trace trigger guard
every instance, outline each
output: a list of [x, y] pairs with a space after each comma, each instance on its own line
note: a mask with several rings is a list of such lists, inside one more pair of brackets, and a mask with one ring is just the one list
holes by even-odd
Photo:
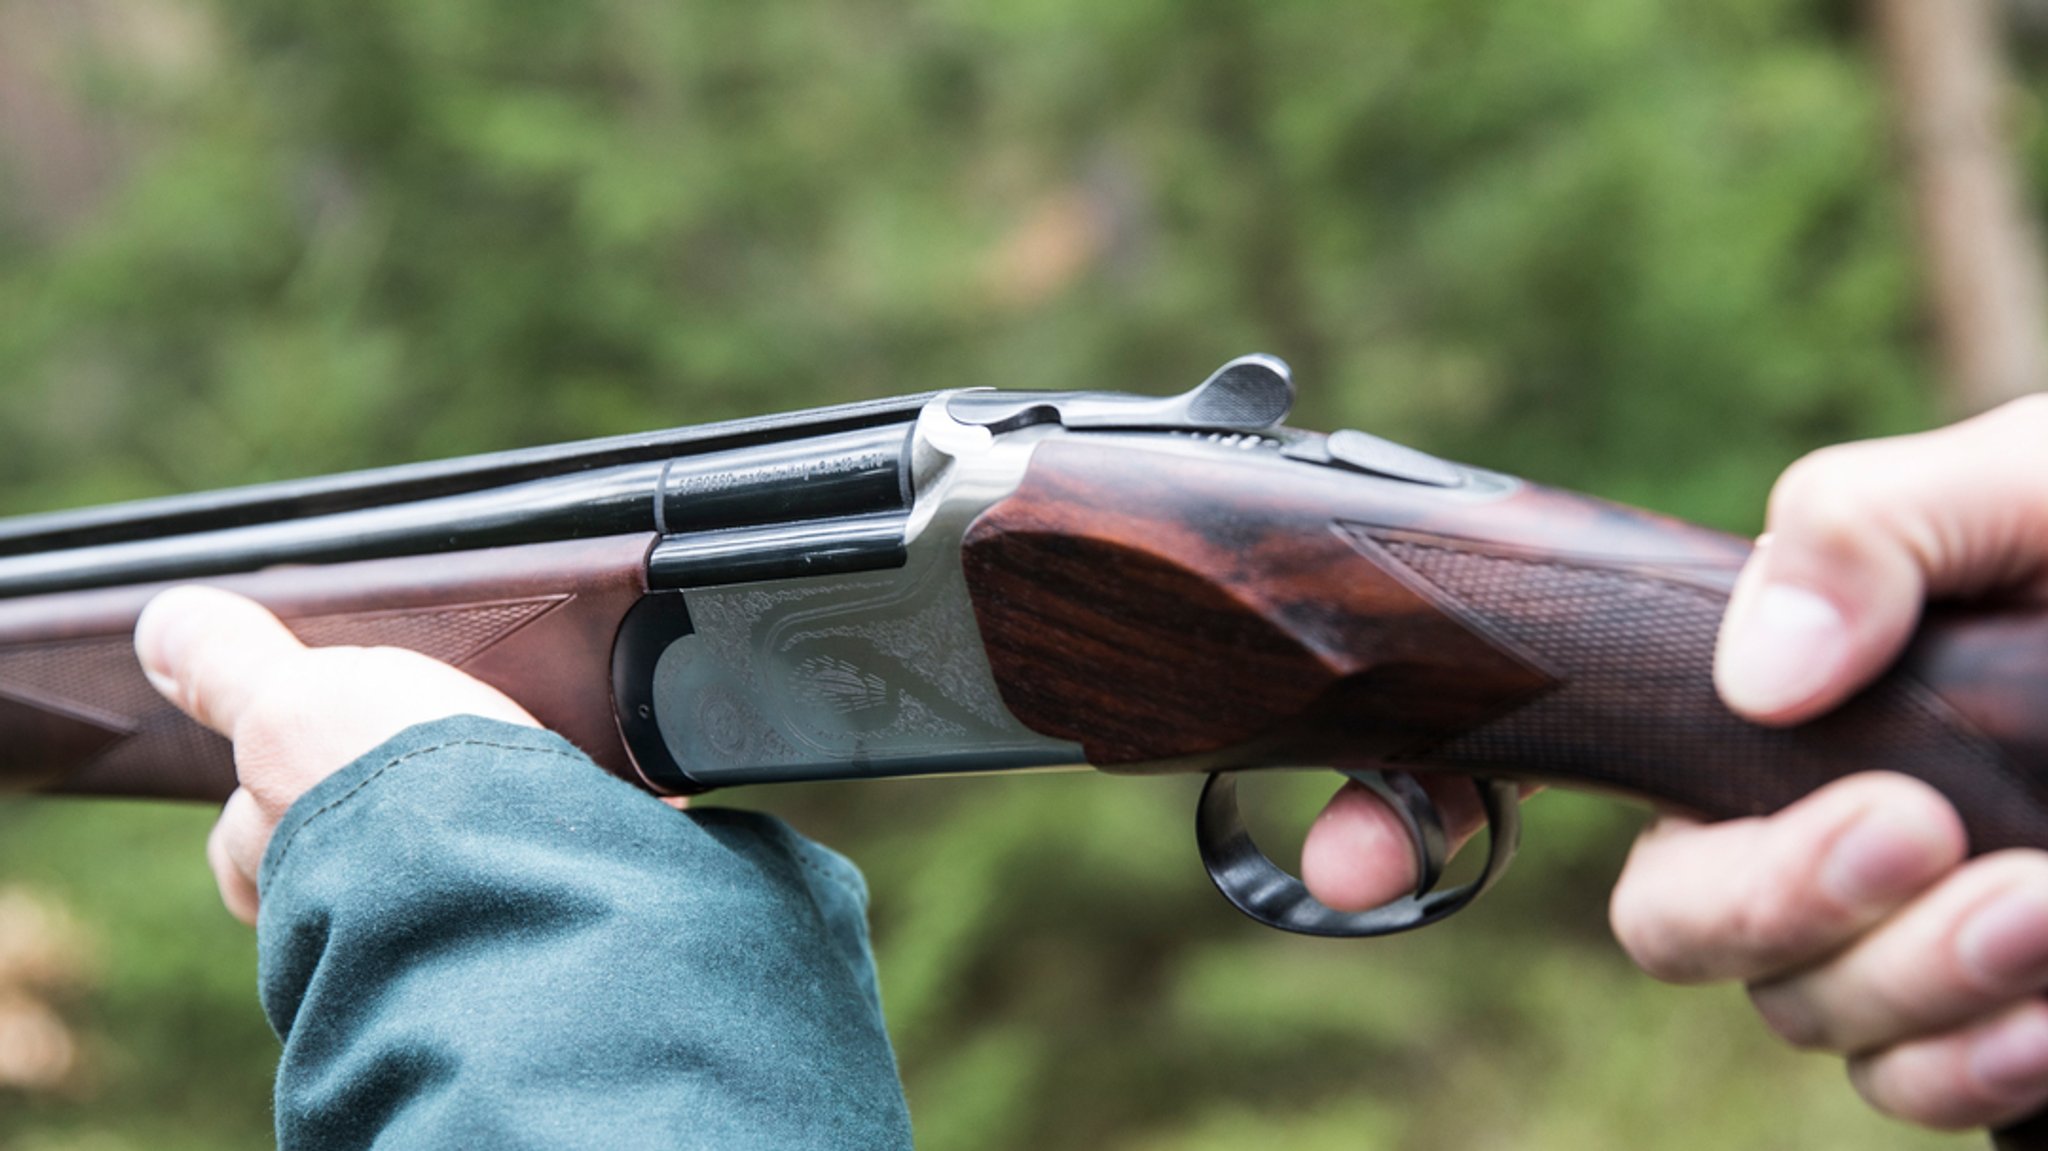
[[1264, 925], [1294, 933], [1327, 937], [1366, 937], [1393, 934], [1433, 924], [1463, 909], [1493, 885], [1509, 866], [1519, 842], [1519, 786], [1509, 782], [1475, 778], [1473, 782], [1490, 828], [1489, 854], [1476, 880], [1446, 891], [1432, 891], [1446, 853], [1440, 818], [1419, 785], [1409, 775], [1345, 770], [1344, 774], [1386, 799], [1409, 831], [1417, 852], [1419, 881], [1416, 892], [1370, 910], [1351, 912], [1335, 910], [1313, 898], [1301, 880], [1277, 866], [1261, 852], [1244, 826], [1237, 801], [1235, 772], [1211, 773], [1197, 805], [1197, 841], [1202, 861], [1222, 896], [1247, 916]]

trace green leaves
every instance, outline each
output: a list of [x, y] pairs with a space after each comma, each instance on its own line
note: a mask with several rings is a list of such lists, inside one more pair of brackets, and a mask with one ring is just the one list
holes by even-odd
[[[967, 385], [1179, 391], [1236, 353], [1269, 350], [1297, 367], [1305, 426], [1361, 426], [1450, 456], [1750, 530], [1774, 473], [1809, 447], [1931, 420], [1907, 214], [1888, 159], [1882, 97], [1864, 46], [1829, 29], [1808, 0], [1198, 0], [756, 4], [462, 0], [146, 0], [179, 18], [184, 51], [140, 67], [132, 40], [89, 38], [53, 91], [92, 114], [44, 138], [118, 157], [98, 198], [47, 218], [10, 204], [0, 238], [0, 506], [21, 511], [670, 425], [868, 396]], [[873, 882], [885, 990], [927, 1147], [1654, 1147], [1745, 1146], [1935, 1146], [1863, 1121], [1828, 1067], [1776, 1055], [1731, 998], [1708, 1001], [1638, 983], [1601, 938], [1601, 900], [1629, 828], [1600, 805], [1544, 798], [1520, 871], [1475, 913], [1422, 939], [1342, 946], [1259, 936], [1209, 892], [1187, 837], [1192, 793], [1173, 781], [1027, 778], [797, 789], [752, 795], [863, 861]], [[28, 1119], [0, 1107], [0, 1144], [261, 1146], [267, 1049], [234, 925], [207, 910], [198, 820], [53, 806], [15, 812], [0, 866], [61, 891], [108, 943], [103, 1095]], [[0, 175], [64, 158], [5, 136]], [[167, 949], [165, 965], [123, 959], [123, 939]]]

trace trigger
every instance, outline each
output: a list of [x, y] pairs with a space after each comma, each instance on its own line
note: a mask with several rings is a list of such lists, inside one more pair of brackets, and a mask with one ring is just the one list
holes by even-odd
[[1439, 809], [1414, 777], [1406, 773], [1390, 773], [1378, 770], [1346, 769], [1340, 773], [1379, 797], [1403, 824], [1415, 855], [1416, 883], [1412, 893], [1417, 899], [1429, 893], [1441, 878], [1449, 855], [1448, 838]]
[[1376, 908], [1355, 912], [1339, 911], [1316, 900], [1299, 879], [1276, 865], [1260, 851], [1245, 828], [1237, 805], [1235, 773], [1221, 772], [1210, 775], [1198, 801], [1196, 834], [1200, 856], [1219, 892], [1243, 913], [1261, 924], [1296, 933], [1332, 937], [1356, 937], [1392, 934], [1431, 924], [1459, 911], [1485, 891], [1504, 873], [1519, 843], [1519, 787], [1512, 782], [1472, 779], [1490, 829], [1487, 858], [1475, 880], [1447, 891], [1433, 891], [1448, 853], [1447, 837], [1434, 805], [1411, 776], [1366, 771], [1342, 772], [1384, 799], [1408, 829], [1417, 854], [1417, 892]]

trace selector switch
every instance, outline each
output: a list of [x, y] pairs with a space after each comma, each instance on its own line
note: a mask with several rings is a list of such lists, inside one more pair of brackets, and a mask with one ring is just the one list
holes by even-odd
[[1305, 442], [1288, 448], [1287, 455], [1383, 477], [1436, 487], [1463, 487], [1468, 477], [1464, 469], [1452, 463], [1394, 442], [1356, 430], [1341, 430], [1331, 434], [1319, 444]]

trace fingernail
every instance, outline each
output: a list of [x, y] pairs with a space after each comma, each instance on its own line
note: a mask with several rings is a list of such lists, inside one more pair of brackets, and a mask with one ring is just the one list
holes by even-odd
[[176, 601], [184, 594], [184, 589], [174, 589], [160, 595], [146, 606], [138, 620], [135, 638], [136, 654], [146, 677], [157, 690], [166, 694], [175, 694], [178, 685], [170, 669], [181, 666], [191, 638], [191, 629], [187, 623], [189, 612], [181, 609]]
[[1881, 807], [1866, 814], [1837, 837], [1824, 862], [1820, 878], [1825, 893], [1846, 907], [1888, 907], [1921, 890], [1944, 864], [1944, 844], [1919, 823]]
[[167, 698], [174, 699], [179, 695], [181, 689], [178, 683], [170, 677], [146, 666], [142, 669], [147, 680], [157, 692]]
[[1735, 624], [1717, 662], [1717, 682], [1726, 700], [1740, 712], [1766, 714], [1790, 708], [1814, 696], [1830, 682], [1848, 655], [1848, 637], [1845, 621], [1832, 603], [1820, 595], [1789, 584], [1765, 584]]
[[1816, 1046], [1825, 1035], [1809, 995], [1803, 993], [1802, 985], [1795, 981], [1752, 987], [1751, 1000], [1769, 1028], [1787, 1042], [1800, 1047]]
[[2028, 888], [2017, 888], [1998, 896], [1972, 914], [1956, 934], [1957, 956], [1969, 971], [1989, 987], [1998, 988], [2030, 983], [2048, 974], [2048, 894]]
[[1970, 1069], [1975, 1078], [1993, 1093], [2007, 1098], [2030, 1097], [2048, 1083], [2048, 1016], [2037, 1010], [2028, 1010], [1995, 1028], [1973, 1044], [1968, 1059]]

